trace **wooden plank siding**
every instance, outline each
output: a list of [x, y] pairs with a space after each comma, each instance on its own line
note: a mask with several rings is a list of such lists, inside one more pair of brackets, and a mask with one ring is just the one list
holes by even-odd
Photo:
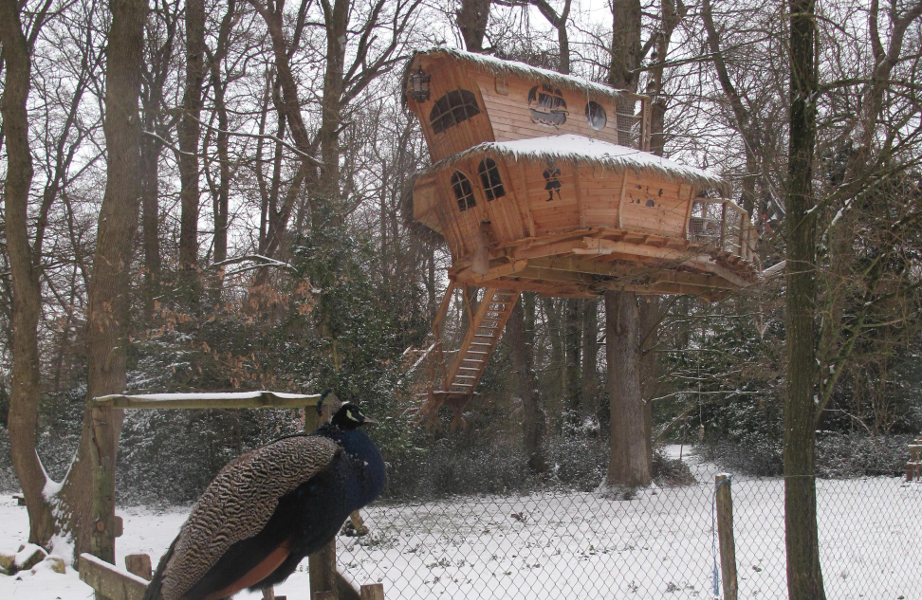
[[[498, 77], [470, 65], [440, 57], [435, 58], [419, 56], [414, 64], [431, 75], [429, 99], [421, 103], [408, 98], [408, 106], [418, 117], [433, 163], [483, 142], [516, 140], [565, 134], [573, 134], [617, 144], [619, 140], [617, 125], [619, 121], [616, 102], [596, 97], [590, 98], [605, 110], [607, 122], [599, 132], [590, 126], [586, 116], [586, 110], [590, 97], [569, 89], [560, 89], [560, 96], [566, 103], [567, 117], [565, 123], [557, 126], [540, 123], [533, 120], [528, 100], [529, 92], [536, 86], [541, 87], [545, 81], [538, 79], [528, 81], [511, 76]], [[474, 93], [481, 113], [438, 133], [433, 131], [430, 121], [430, 115], [436, 101], [449, 92], [461, 89]], [[637, 101], [632, 115], [634, 146], [641, 148], [641, 101]]]
[[[468, 67], [468, 77], [477, 83], [493, 128], [494, 141], [509, 141], [565, 134], [573, 134], [617, 144], [619, 143], [617, 127], [617, 108], [615, 102], [609, 102], [599, 99], [591, 99], [605, 110], [607, 121], [603, 129], [598, 131], [590, 127], [586, 115], [586, 108], [590, 99], [585, 95], [571, 90], [560, 90], [560, 97], [565, 101], [568, 115], [564, 124], [556, 126], [535, 122], [532, 118], [528, 99], [529, 93], [535, 86], [541, 86], [543, 82], [539, 80], [529, 81], [507, 77], [507, 95], [496, 93], [495, 77]], [[635, 136], [639, 144], [640, 138], [639, 119], [637, 122]], [[640, 105], [639, 101], [634, 109], [639, 111]]]
[[[494, 140], [491, 122], [478, 86], [468, 75], [464, 66], [451, 61], [439, 60], [432, 64], [426, 64], [431, 61], [422, 60], [423, 69], [431, 73], [430, 98], [422, 103], [408, 99], [408, 106], [418, 117], [433, 163], [452, 155], [470, 148], [482, 142]], [[480, 113], [442, 131], [435, 133], [430, 122], [430, 116], [437, 100], [453, 90], [467, 90], [475, 95]]]

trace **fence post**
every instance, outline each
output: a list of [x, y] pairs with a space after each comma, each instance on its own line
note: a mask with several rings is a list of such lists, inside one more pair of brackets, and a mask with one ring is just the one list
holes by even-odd
[[[319, 598], [326, 600], [339, 600], [336, 588], [336, 540], [335, 538], [319, 550], [308, 557], [310, 590], [311, 596], [315, 600]], [[322, 424], [330, 420], [337, 407], [338, 399], [333, 393], [326, 395], [320, 408], [320, 412], [317, 423]]]
[[915, 443], [909, 445], [909, 452], [910, 456], [906, 467], [907, 479], [908, 482], [912, 482], [916, 479], [922, 479], [922, 438], [916, 438]]
[[361, 600], [384, 600], [383, 584], [379, 583], [367, 584], [361, 586], [360, 591], [360, 596]]
[[733, 526], [731, 483], [730, 476], [726, 474], [717, 474], [715, 478], [715, 484], [717, 519], [720, 558], [724, 600], [738, 600], [738, 586], [735, 553], [735, 544]]
[[149, 581], [152, 579], [152, 564], [151, 557], [147, 554], [131, 554], [125, 556], [126, 570], [133, 574]]

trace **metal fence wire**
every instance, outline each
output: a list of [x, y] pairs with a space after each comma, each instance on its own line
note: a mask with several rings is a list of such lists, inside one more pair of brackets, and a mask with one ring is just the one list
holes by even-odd
[[[523, 495], [457, 496], [446, 500], [374, 504], [363, 512], [371, 533], [362, 537], [339, 536], [338, 553], [341, 569], [357, 583], [383, 582], [386, 596], [403, 599], [430, 598], [616, 599], [625, 598], [721, 598], [718, 550], [714, 530], [715, 467], [706, 463], [693, 464], [694, 484], [651, 488], [628, 494], [547, 489]], [[909, 600], [922, 597], [922, 538], [919, 521], [922, 508], [922, 483], [891, 476], [816, 481], [821, 560], [827, 599], [886, 598]], [[731, 480], [739, 598], [787, 598], [784, 535], [784, 479], [735, 476]]]

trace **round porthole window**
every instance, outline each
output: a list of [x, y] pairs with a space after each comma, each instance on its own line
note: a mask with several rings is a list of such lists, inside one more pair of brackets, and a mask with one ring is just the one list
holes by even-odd
[[603, 129], [607, 122], [607, 117], [605, 109], [601, 105], [594, 101], [589, 101], [586, 106], [585, 112], [588, 123], [593, 130], [599, 131]]

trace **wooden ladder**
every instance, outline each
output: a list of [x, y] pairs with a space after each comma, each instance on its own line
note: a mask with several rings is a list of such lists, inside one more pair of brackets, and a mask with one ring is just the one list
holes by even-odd
[[520, 293], [520, 291], [496, 288], [486, 288], [476, 311], [471, 317], [471, 326], [466, 333], [460, 347], [449, 368], [444, 370], [440, 389], [434, 389], [438, 382], [433, 378], [432, 387], [420, 414], [433, 425], [437, 420], [438, 409], [444, 402], [454, 413], [452, 428], [465, 424], [461, 414], [473, 397], [474, 391], [499, 340]]

